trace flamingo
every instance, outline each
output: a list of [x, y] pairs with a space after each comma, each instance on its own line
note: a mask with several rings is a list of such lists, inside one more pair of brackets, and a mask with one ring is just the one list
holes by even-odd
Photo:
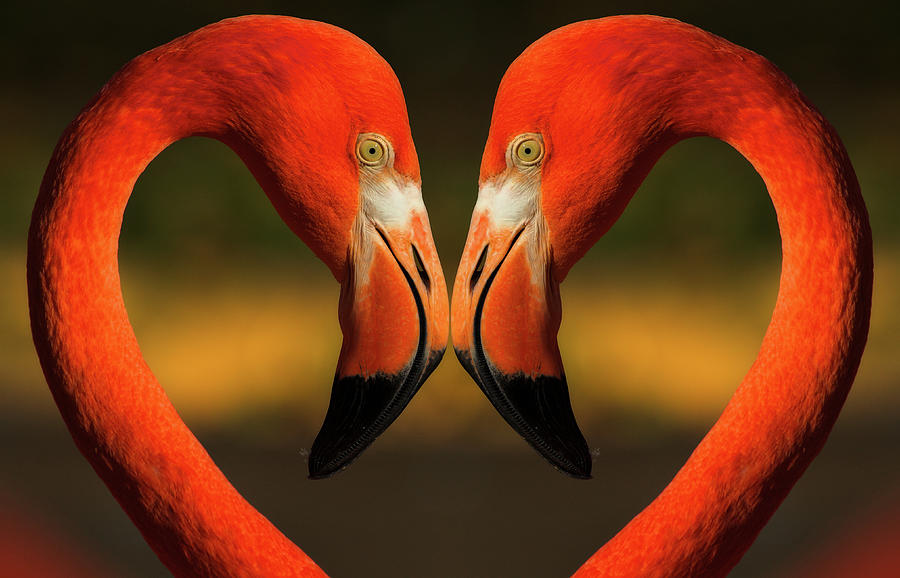
[[232, 148], [245, 162], [287, 225], [321, 258], [341, 285], [339, 319], [344, 337], [327, 414], [309, 457], [310, 478], [325, 477], [346, 466], [396, 418], [441, 358], [448, 338], [448, 296], [421, 195], [419, 167], [400, 85], [389, 65], [369, 46], [350, 33], [327, 24], [282, 17], [252, 16], [226, 20], [200, 29], [135, 58], [116, 74], [64, 132], [48, 166], [33, 213], [28, 243], [28, 295], [34, 341], [47, 382], [76, 444], [165, 565], [176, 575], [241, 576], [323, 576], [322, 570], [237, 493], [182, 421], [143, 359], [123, 304], [117, 262], [117, 244], [125, 207], [137, 176], [170, 143], [192, 135], [212, 137]]
[[652, 166], [669, 147], [686, 138], [705, 135], [722, 140], [741, 152], [762, 176], [776, 211], [782, 239], [783, 264], [777, 303], [758, 356], [716, 423], [663, 492], [581, 567], [575, 576], [723, 576], [735, 565], [824, 444], [852, 384], [865, 345], [871, 308], [872, 244], [867, 214], [852, 165], [836, 132], [787, 77], [763, 57], [690, 25], [659, 17], [625, 16], [575, 23], [549, 33], [527, 48], [509, 67], [499, 87], [480, 171], [478, 198], [453, 289], [451, 328], [456, 355], [504, 419], [555, 467], [578, 478], [591, 476], [591, 454], [573, 415], [556, 335], [562, 318], [559, 285], [575, 262], [613, 225]]

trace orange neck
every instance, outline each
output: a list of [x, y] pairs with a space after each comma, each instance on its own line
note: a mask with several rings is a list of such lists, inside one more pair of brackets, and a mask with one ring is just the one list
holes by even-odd
[[[723, 576], [735, 565], [823, 445], [846, 398], [859, 364], [868, 331], [872, 286], [872, 247], [867, 215], [856, 178], [844, 148], [832, 128], [779, 70], [757, 55], [695, 29], [689, 29], [696, 46], [687, 41], [653, 53], [665, 64], [645, 63], [645, 82], [628, 84], [628, 99], [635, 99], [630, 126], [658, 127], [652, 138], [633, 142], [634, 157], [623, 159], [621, 179], [636, 188], [658, 157], [673, 143], [690, 136], [707, 135], [727, 141], [750, 161], [764, 180], [775, 207], [782, 238], [783, 266], [777, 303], [757, 359], [714, 426], [663, 493], [581, 567], [576, 576]], [[652, 39], [641, 35], [641, 41], [652, 45]], [[707, 50], [712, 41], [719, 49]]]
[[[284, 162], [275, 155], [279, 145], [266, 140], [264, 111], [273, 107], [255, 107], [242, 94], [258, 94], [265, 89], [252, 83], [278, 81], [262, 74], [244, 73], [248, 54], [261, 54], [260, 50], [244, 52], [246, 37], [236, 40], [237, 48], [227, 45], [235, 21], [225, 21], [135, 59], [112, 80], [65, 132], [46, 173], [32, 219], [28, 248], [28, 293], [34, 341], [50, 388], [75, 442], [166, 566], [177, 575], [239, 576], [324, 576], [316, 564], [238, 494], [183, 423], [143, 359], [123, 304], [117, 262], [117, 244], [125, 205], [138, 175], [165, 146], [183, 137], [200, 134], [221, 139], [241, 154], [268, 193], [285, 183]], [[262, 18], [244, 20], [243, 32], [258, 26], [261, 38], [280, 29], [294, 33], [299, 21], [282, 22]]]

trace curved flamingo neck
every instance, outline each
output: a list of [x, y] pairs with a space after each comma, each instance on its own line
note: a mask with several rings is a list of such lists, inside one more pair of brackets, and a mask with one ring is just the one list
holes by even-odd
[[[616, 216], [661, 154], [678, 140], [703, 134], [724, 140], [748, 158], [764, 180], [775, 207], [782, 238], [783, 264], [777, 303], [758, 356], [723, 413], [667, 488], [578, 571], [577, 576], [722, 576], [735, 565], [823, 445], [846, 398], [859, 364], [868, 331], [872, 285], [872, 247], [867, 215], [854, 171], [835, 131], [780, 71], [758, 55], [694, 28], [675, 22], [635, 19], [634, 28], [621, 26], [622, 40], [608, 41], [609, 50], [634, 51], [621, 65], [604, 68], [605, 82], [621, 88], [621, 99], [633, 106], [621, 108], [614, 122], [600, 127], [602, 134], [614, 135], [619, 156], [606, 175], [624, 191]], [[633, 66], [626, 78], [615, 76]]]
[[[247, 48], [247, 43], [270, 37], [282, 54], [291, 50], [289, 34], [351, 36], [334, 28], [288, 19], [250, 18], [213, 25], [135, 59], [115, 77], [71, 125], [58, 145], [42, 183], [29, 234], [28, 261], [29, 302], [34, 340], [50, 388], [75, 442], [161, 559], [177, 575], [232, 576], [324, 576], [318, 566], [238, 494], [183, 423], [141, 355], [123, 303], [117, 264], [117, 243], [125, 206], [137, 176], [164, 147], [181, 138], [196, 134], [220, 138], [240, 154], [283, 214], [302, 217], [301, 210], [273, 194], [284, 188], [302, 186], [283, 156], [294, 150], [276, 136], [293, 137], [292, 118], [273, 119], [269, 115], [283, 113], [285, 94], [278, 92], [286, 63], [247, 62], [272, 57], [263, 46]], [[342, 106], [305, 122], [305, 131], [319, 123], [350, 122]], [[269, 130], [276, 120], [281, 132]], [[332, 146], [327, 138], [315, 145]], [[273, 102], [262, 102], [263, 95], [269, 95]], [[317, 85], [318, 95], [328, 87]]]

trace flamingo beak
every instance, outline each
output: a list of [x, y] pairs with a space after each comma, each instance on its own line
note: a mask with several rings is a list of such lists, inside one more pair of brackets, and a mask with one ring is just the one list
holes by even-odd
[[[485, 185], [480, 192], [454, 286], [451, 323], [453, 343], [457, 357], [504, 419], [517, 432], [555, 467], [576, 478], [591, 478], [591, 455], [573, 414], [556, 337], [561, 319], [561, 307], [558, 284], [549, 273], [549, 250], [545, 225], [539, 211], [520, 211], [522, 203], [506, 202], [510, 187]], [[507, 207], [519, 207], [512, 213]]]
[[398, 417], [442, 358], [448, 338], [448, 302], [447, 289], [418, 187], [409, 186], [406, 193], [419, 200], [405, 219], [396, 224], [372, 214], [357, 217], [347, 274], [342, 284], [339, 312], [340, 325], [344, 336], [328, 410], [322, 427], [311, 449], [308, 465], [310, 479], [325, 478], [346, 467]]

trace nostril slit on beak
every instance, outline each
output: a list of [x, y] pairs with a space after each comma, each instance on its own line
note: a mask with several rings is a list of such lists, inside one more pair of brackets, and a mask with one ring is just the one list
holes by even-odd
[[411, 245], [414, 262], [419, 275], [426, 289], [426, 290], [430, 290], [430, 279], [428, 275], [423, 262], [418, 251], [415, 246], [416, 245]]
[[470, 282], [470, 292], [473, 291], [483, 271], [486, 261], [488, 250], [488, 246], [485, 246], [480, 255], [473, 272]]

